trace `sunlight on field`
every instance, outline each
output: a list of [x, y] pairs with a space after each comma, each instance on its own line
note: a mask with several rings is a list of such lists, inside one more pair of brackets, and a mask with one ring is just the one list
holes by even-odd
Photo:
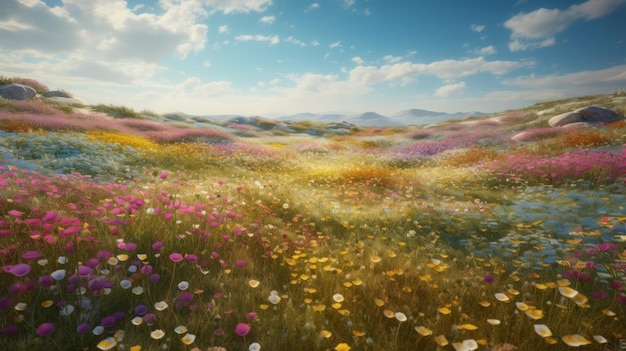
[[[571, 137], [555, 136], [535, 144], [498, 140], [499, 126], [480, 134], [469, 131], [464, 140], [457, 132], [473, 126], [448, 123], [430, 133], [403, 129], [375, 139], [365, 134], [339, 137], [277, 136], [239, 138], [206, 128], [199, 135], [169, 127], [147, 132], [151, 124], [112, 122], [104, 132], [101, 122], [56, 130], [68, 116], [53, 111], [55, 126], [29, 124], [13, 113], [2, 116], [2, 162], [0, 169], [0, 260], [2, 266], [0, 296], [1, 348], [21, 350], [261, 350], [555, 350], [588, 345], [589, 349], [615, 349], [626, 336], [626, 157], [623, 125], [580, 133], [581, 148]], [[526, 115], [509, 118], [529, 122]]]

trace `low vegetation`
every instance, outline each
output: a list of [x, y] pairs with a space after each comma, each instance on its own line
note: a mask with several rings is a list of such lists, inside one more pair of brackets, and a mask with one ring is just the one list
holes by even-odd
[[582, 346], [590, 350], [618, 349], [626, 337], [626, 209], [626, 123], [619, 122], [605, 127], [559, 133], [537, 129], [535, 137], [523, 142], [510, 139], [517, 133], [546, 127], [545, 120], [564, 104], [606, 101], [608, 109], [625, 105], [623, 101], [600, 96], [537, 104], [526, 109], [469, 121], [447, 122], [435, 127], [365, 128], [344, 136], [274, 135], [236, 126], [195, 128], [156, 120], [160, 116], [102, 105], [91, 107], [108, 115], [79, 112], [66, 113], [43, 101], [14, 102], [0, 101], [0, 309], [0, 348], [8, 350], [381, 350], [559, 350]]

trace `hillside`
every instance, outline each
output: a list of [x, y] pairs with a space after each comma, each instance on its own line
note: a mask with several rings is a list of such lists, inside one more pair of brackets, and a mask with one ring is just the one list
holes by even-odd
[[[0, 349], [7, 350], [314, 350], [551, 350], [570, 348], [617, 349], [624, 338], [626, 286], [626, 93], [615, 93], [536, 103], [523, 109], [425, 124], [381, 127], [378, 122], [394, 119], [371, 112], [343, 121], [316, 121], [306, 113], [283, 121], [255, 116], [227, 116], [206, 118], [179, 113], [165, 114], [107, 105], [87, 105], [38, 97], [21, 100], [0, 99], [0, 248], [3, 270], [0, 276]], [[427, 119], [430, 112], [411, 110], [404, 115]]]

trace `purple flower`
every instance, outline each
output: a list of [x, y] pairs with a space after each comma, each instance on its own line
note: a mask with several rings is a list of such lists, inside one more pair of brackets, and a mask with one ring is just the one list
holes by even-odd
[[146, 266], [142, 266], [140, 270], [141, 273], [147, 275], [152, 273], [153, 269], [154, 268], [150, 265], [144, 265]]
[[193, 294], [188, 292], [181, 292], [178, 297], [179, 299], [180, 300], [186, 303], [191, 302], [193, 299]]
[[8, 297], [3, 297], [1, 298], [0, 299], [0, 310], [2, 310], [6, 311], [12, 308], [13, 306], [13, 299]]
[[42, 337], [48, 336], [52, 334], [54, 331], [54, 324], [49, 322], [45, 322], [47, 323], [42, 323], [36, 330], [36, 334]]
[[38, 280], [39, 285], [43, 287], [47, 287], [51, 286], [54, 282], [54, 281], [50, 275], [42, 275]]
[[11, 267], [8, 271], [10, 273], [17, 277], [22, 277], [26, 275], [31, 271], [31, 267], [27, 264], [22, 263]]
[[236, 259], [235, 265], [240, 268], [242, 268], [246, 266], [246, 261], [239, 259], [237, 261]]
[[485, 274], [484, 281], [489, 284], [490, 284], [494, 282], [495, 281], [495, 277], [491, 275], [487, 274], [486, 276]]
[[155, 273], [150, 276], [150, 281], [154, 283], [158, 282], [160, 280], [160, 276], [159, 275]]
[[113, 316], [108, 316], [104, 318], [103, 318], [100, 323], [103, 327], [108, 328], [112, 327], [115, 324], [116, 320]]
[[148, 313], [143, 316], [143, 320], [149, 325], [153, 324], [155, 320], [156, 319], [154, 314], [150, 313]]
[[250, 331], [251, 328], [250, 325], [243, 323], [238, 323], [235, 328], [235, 333], [238, 335], [242, 337], [247, 335]]
[[246, 314], [246, 318], [251, 319], [252, 319], [256, 318], [257, 314], [256, 312], [252, 311], [253, 312], [249, 312]]
[[148, 311], [148, 307], [142, 304], [137, 306], [136, 306], [134, 310], [137, 315], [141, 316], [145, 315]]
[[5, 327], [2, 331], [2, 334], [6, 336], [11, 336], [17, 333], [18, 331], [18, 327], [14, 325], [13, 325]]
[[85, 323], [82, 323], [78, 325], [76, 329], [77, 333], [82, 334], [86, 333], [91, 329], [89, 324]]

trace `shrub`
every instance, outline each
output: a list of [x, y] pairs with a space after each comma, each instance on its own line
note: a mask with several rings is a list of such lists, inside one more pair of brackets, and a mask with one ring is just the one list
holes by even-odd
[[608, 144], [611, 140], [609, 135], [598, 130], [576, 130], [559, 136], [555, 142], [561, 142], [564, 146], [569, 147], [574, 147], [578, 146], [583, 147], [587, 147], [603, 145]]
[[464, 150], [447, 155], [440, 161], [440, 165], [444, 166], [448, 166], [459, 167], [467, 166], [481, 162], [490, 161], [497, 159], [500, 155], [496, 152], [488, 149], [475, 147], [468, 149]]
[[131, 108], [123, 106], [117, 106], [99, 104], [91, 108], [95, 111], [105, 113], [115, 118], [126, 118], [145, 119], [144, 116], [136, 112]]
[[12, 79], [13, 83], [25, 85], [30, 87], [34, 89], [37, 93], [38, 94], [43, 94], [49, 91], [48, 87], [41, 83], [36, 80], [27, 78], [16, 77]]
[[32, 132], [34, 128], [31, 124], [25, 121], [8, 119], [0, 120], [0, 129], [1, 129], [7, 132], [16, 133], [23, 133]]

